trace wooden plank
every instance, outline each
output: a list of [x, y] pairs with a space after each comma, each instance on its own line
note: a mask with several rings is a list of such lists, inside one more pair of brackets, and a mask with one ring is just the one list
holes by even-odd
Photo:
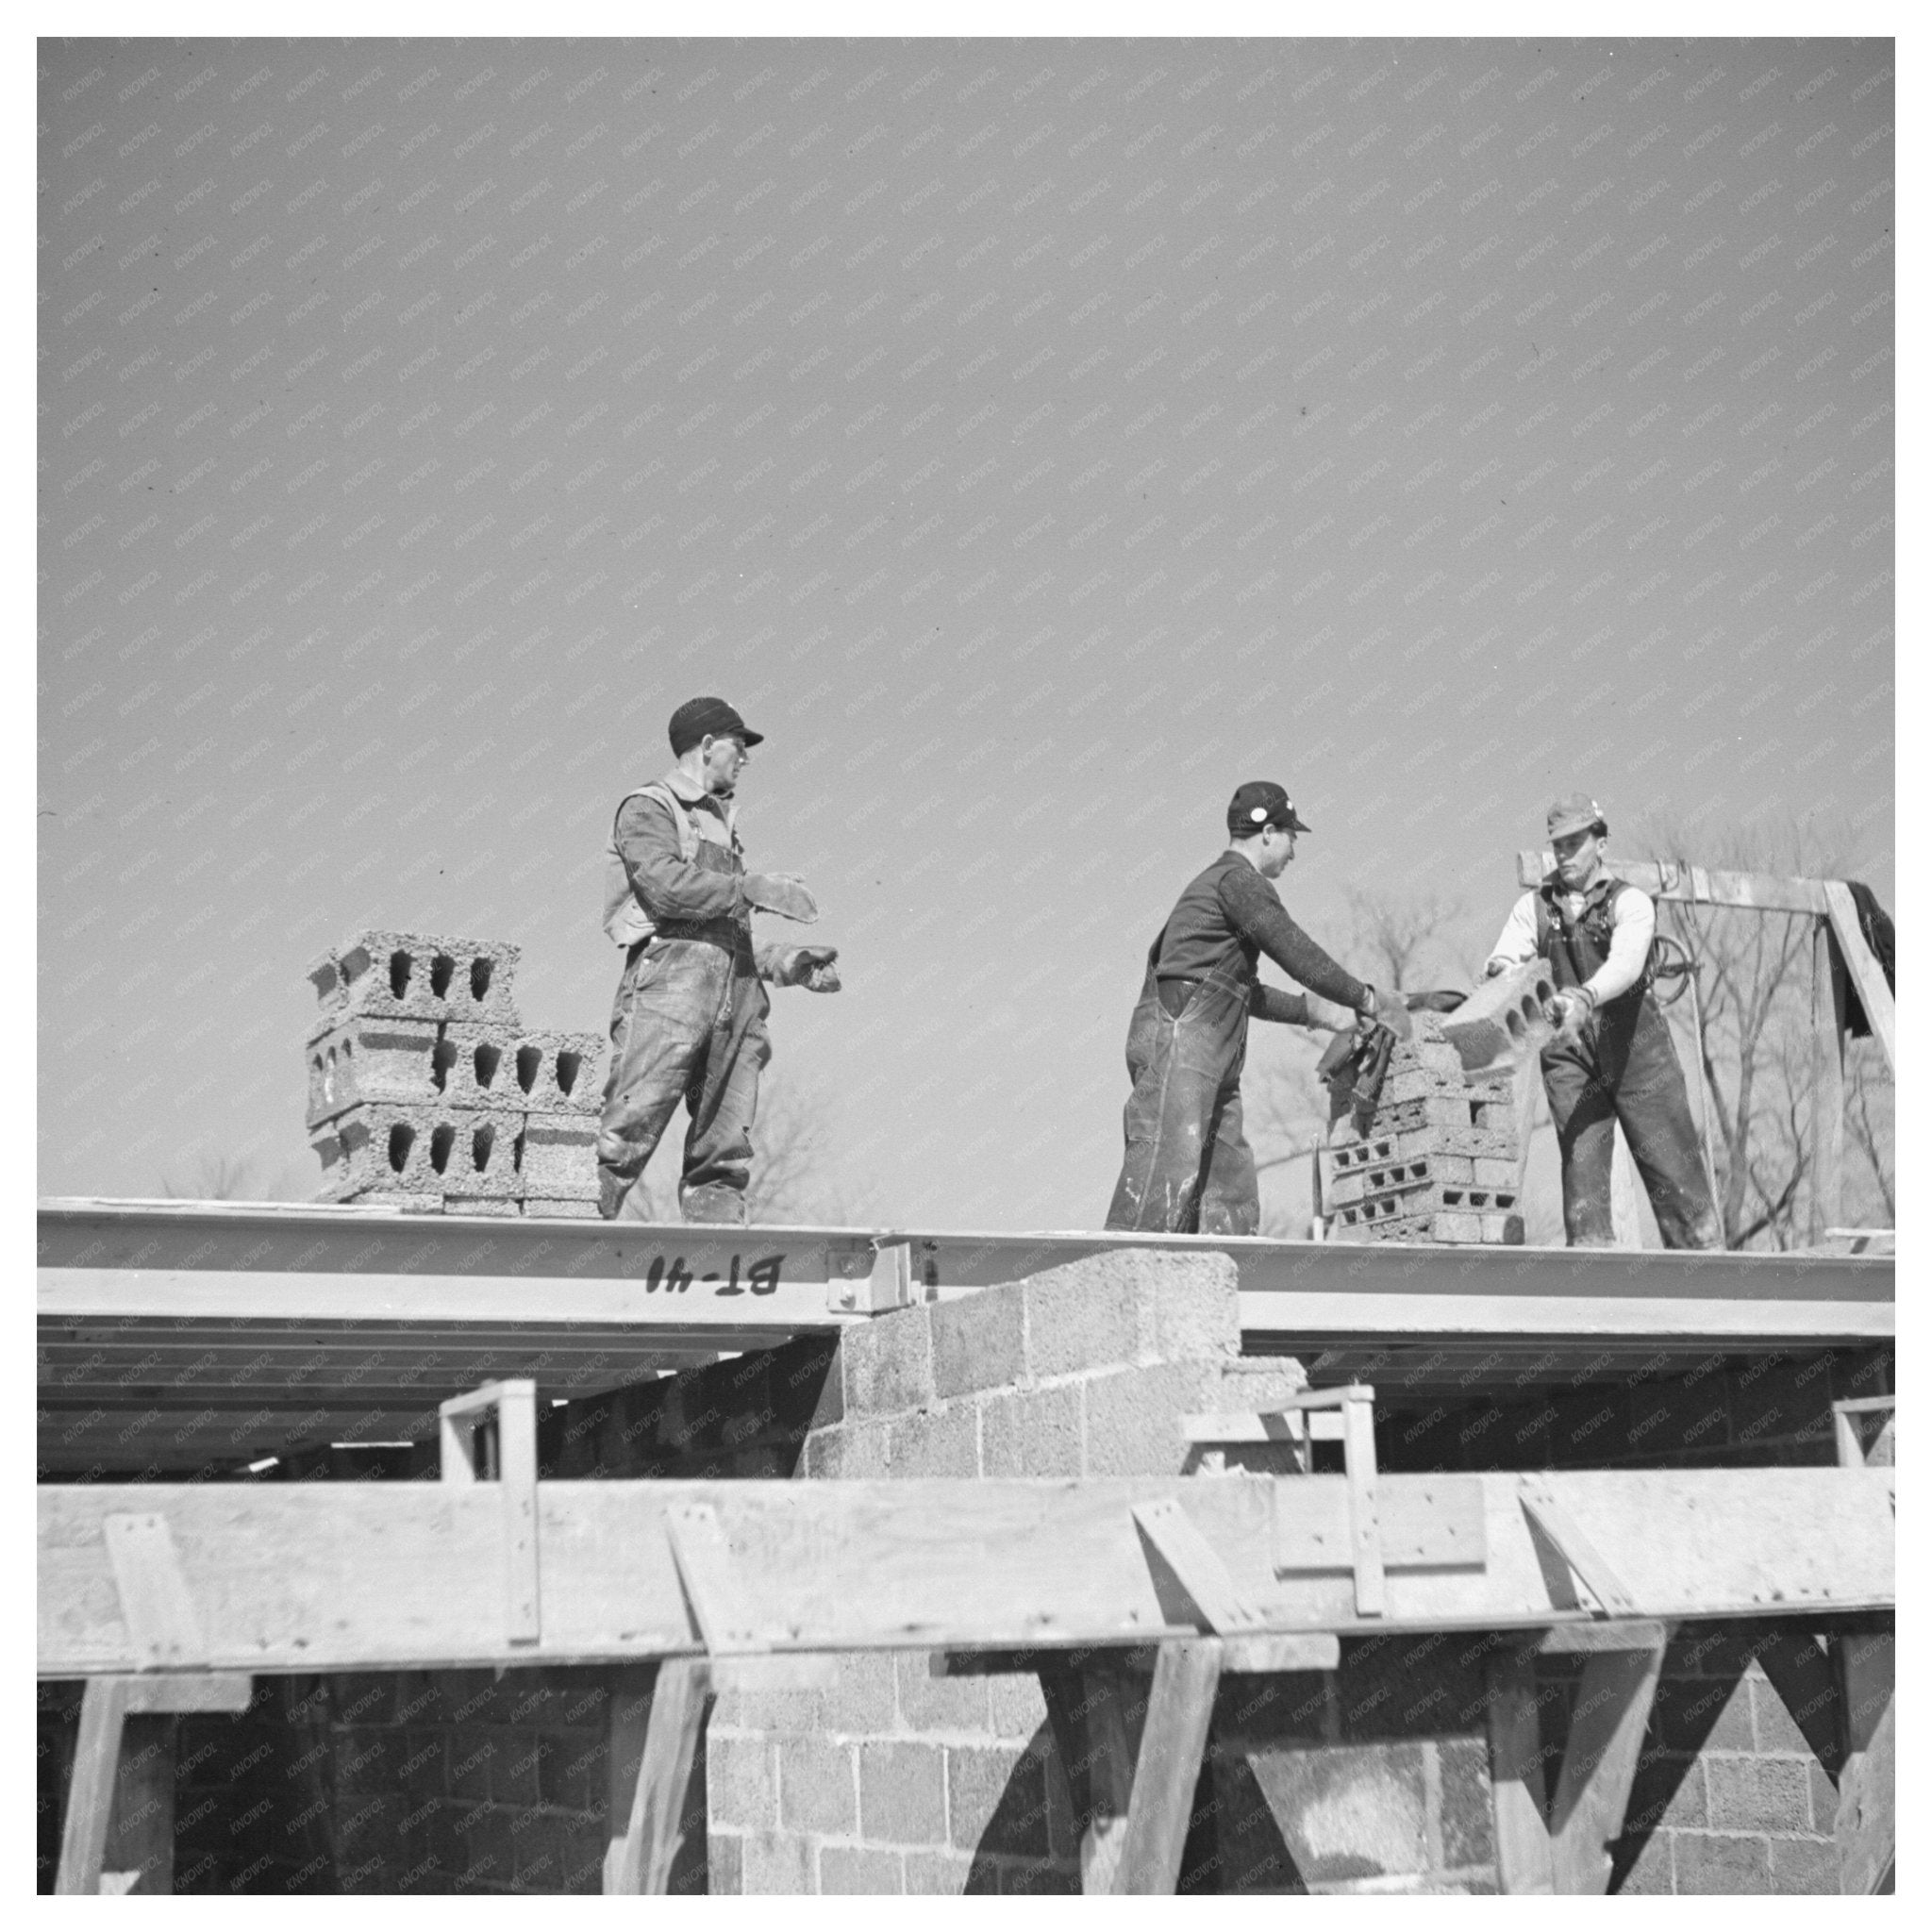
[[1208, 1629], [1215, 1633], [1251, 1631], [1263, 1622], [1255, 1607], [1241, 1597], [1219, 1555], [1195, 1527], [1177, 1499], [1170, 1497], [1134, 1506], [1131, 1514], [1134, 1522], [1190, 1597]]
[[1866, 1895], [1893, 1890], [1896, 1842], [1895, 1800], [1894, 1635], [1848, 1635], [1838, 1640], [1838, 1660], [1845, 1750], [1840, 1776], [1835, 1832], [1842, 1894]]
[[[1382, 1485], [1377, 1512], [1384, 1569], [1480, 1567], [1487, 1559], [1487, 1513], [1483, 1480], [1476, 1475], [1438, 1475]], [[1354, 1569], [1354, 1551], [1351, 1522], [1344, 1502], [1331, 1488], [1303, 1490], [1285, 1486], [1276, 1490], [1272, 1562], [1278, 1573]]]
[[684, 1811], [698, 1741], [708, 1715], [713, 1692], [708, 1661], [677, 1657], [659, 1666], [650, 1698], [642, 1748], [625, 1836], [606, 1851], [605, 1892], [665, 1895], [683, 1836]]
[[100, 1890], [126, 1710], [125, 1686], [120, 1679], [109, 1677], [91, 1680], [85, 1688], [62, 1833], [62, 1841], [55, 1890], [61, 1895], [97, 1895]]
[[1355, 1608], [1359, 1617], [1380, 1617], [1387, 1611], [1388, 1594], [1380, 1520], [1373, 1411], [1366, 1391], [1351, 1390], [1343, 1408], [1345, 1469], [1355, 1583]]
[[606, 1848], [602, 1863], [602, 1890], [607, 1895], [626, 1888], [635, 1892], [642, 1877], [642, 1840], [632, 1838], [632, 1823], [658, 1665], [631, 1665], [611, 1674], [607, 1718], [606, 1819]]
[[1607, 1891], [1611, 1869], [1610, 1844], [1623, 1833], [1629, 1795], [1660, 1672], [1662, 1645], [1648, 1650], [1607, 1652], [1591, 1657], [1579, 1682], [1567, 1747], [1551, 1814], [1551, 1857], [1554, 1891], [1559, 1894], [1602, 1894]]
[[1841, 1219], [1845, 1088], [1844, 1054], [1846, 1013], [1846, 973], [1828, 920], [1819, 920], [1814, 926], [1811, 997], [1812, 1054], [1810, 1099], [1811, 1167], [1809, 1239], [1815, 1241]]
[[1221, 1645], [1213, 1640], [1164, 1642], [1159, 1648], [1136, 1763], [1125, 1831], [1110, 1890], [1116, 1896], [1174, 1893], [1221, 1670]]
[[1896, 1075], [1896, 1021], [1894, 997], [1878, 962], [1867, 946], [1848, 886], [1834, 880], [1824, 886], [1825, 908], [1841, 957], [1875, 1037], [1879, 1041], [1890, 1067]]
[[1623, 1580], [1546, 1481], [1524, 1476], [1520, 1489], [1523, 1507], [1596, 1599], [1604, 1614], [1612, 1617], [1633, 1617], [1639, 1608]]
[[1526, 1649], [1515, 1648], [1492, 1657], [1488, 1663], [1488, 1726], [1499, 1890], [1506, 1894], [1547, 1895], [1555, 1890], [1551, 1840], [1545, 1815], [1545, 1791], [1538, 1686], [1533, 1658]]
[[714, 1655], [764, 1647], [751, 1620], [745, 1616], [744, 1595], [716, 1508], [707, 1502], [674, 1503], [666, 1509], [666, 1532], [683, 1591], [708, 1651]]
[[[1768, 912], [1820, 915], [1825, 913], [1825, 882], [1759, 874], [1712, 870], [1671, 861], [1612, 859], [1605, 861], [1604, 871], [1641, 889], [1655, 900]], [[1520, 850], [1517, 856], [1518, 884], [1534, 889], [1556, 866], [1550, 851]]]
[[206, 1642], [165, 1515], [156, 1510], [108, 1515], [102, 1522], [102, 1535], [111, 1567], [137, 1668], [179, 1668], [206, 1661]]
[[1265, 1634], [1230, 1637], [1223, 1641], [1222, 1674], [1332, 1671], [1339, 1667], [1339, 1638], [1325, 1633], [1297, 1635]]
[[[263, 1672], [644, 1660], [700, 1649], [666, 1514], [708, 1506], [729, 1557], [713, 1591], [680, 1532], [688, 1571], [725, 1650], [1015, 1649], [1142, 1644], [1198, 1633], [1164, 1609], [1130, 1512], [1136, 1504], [1177, 1498], [1244, 1600], [1282, 1633], [1394, 1628], [1539, 1628], [1581, 1618], [1567, 1566], [1540, 1550], [1512, 1475], [1481, 1475], [1489, 1559], [1483, 1568], [1389, 1571], [1386, 1618], [1360, 1619], [1349, 1573], [1274, 1574], [1272, 1531], [1278, 1497], [1345, 1496], [1341, 1475], [1283, 1477], [658, 1482], [544, 1482], [538, 1487], [543, 1568], [543, 1632], [537, 1645], [511, 1646], [503, 1631], [503, 1515], [492, 1487], [409, 1483], [43, 1485], [37, 1493], [38, 1672], [49, 1677], [130, 1673], [142, 1665], [115, 1589], [102, 1522], [139, 1507], [166, 1515], [204, 1630], [207, 1668]], [[1648, 1617], [1748, 1616], [1888, 1609], [1895, 1605], [1893, 1470], [1818, 1468], [1562, 1473], [1545, 1479]], [[1388, 1514], [1441, 1477], [1381, 1476]]]
[[1658, 1620], [1639, 1618], [1557, 1625], [1544, 1632], [1534, 1647], [1537, 1655], [1587, 1655], [1627, 1650], [1647, 1650], [1660, 1646], [1666, 1640], [1666, 1626]]

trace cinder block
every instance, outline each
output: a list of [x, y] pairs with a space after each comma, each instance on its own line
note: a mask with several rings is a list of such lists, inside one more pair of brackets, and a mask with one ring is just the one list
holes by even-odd
[[[523, 1193], [512, 1124], [476, 1113], [366, 1102], [339, 1116], [309, 1139], [324, 1166], [322, 1200], [348, 1200], [375, 1192], [413, 1194], [452, 1192], [511, 1199]], [[567, 1189], [545, 1190], [561, 1195]]]
[[824, 1696], [822, 1726], [829, 1732], [864, 1735], [890, 1733], [895, 1726], [897, 1707], [892, 1654], [879, 1650], [841, 1654], [837, 1660], [837, 1683]]
[[446, 1099], [452, 1105], [545, 1114], [600, 1114], [602, 1107], [601, 1065], [607, 1045], [603, 1036], [588, 1032], [526, 1032], [512, 1024], [451, 1023], [444, 1028], [437, 1059]]
[[521, 1204], [514, 1199], [496, 1196], [476, 1196], [452, 1194], [444, 1196], [443, 1206], [446, 1214], [505, 1218], [516, 1218], [521, 1211]]
[[597, 1200], [587, 1195], [579, 1198], [527, 1198], [523, 1205], [523, 1213], [527, 1218], [573, 1219], [598, 1219]]
[[1219, 1364], [1185, 1361], [1122, 1370], [1097, 1376], [1080, 1385], [1085, 1412], [1086, 1476], [1169, 1475], [1179, 1473], [1184, 1456], [1178, 1429], [1181, 1415], [1207, 1411], [1220, 1388]]
[[1511, 1066], [1544, 1047], [1557, 1032], [1546, 1012], [1556, 989], [1546, 961], [1538, 959], [1482, 982], [1460, 1007], [1439, 1021], [1441, 1035], [1455, 1051], [1466, 1075], [1479, 1075], [1498, 1066]]
[[1000, 1740], [1024, 1741], [1032, 1740], [1048, 1718], [1037, 1674], [998, 1674], [986, 1679], [990, 1690], [991, 1721], [993, 1735]]
[[[514, 1139], [519, 1183], [517, 1192], [545, 1200], [576, 1199], [595, 1201], [599, 1191], [594, 1151], [598, 1129], [596, 1117], [580, 1114], [529, 1114], [522, 1116], [521, 1132]], [[501, 1131], [508, 1135], [515, 1116], [507, 1116]]]
[[436, 936], [371, 928], [325, 953], [307, 970], [319, 1000], [311, 1039], [353, 1014], [442, 1021], [472, 1020], [516, 1024], [511, 991], [520, 948], [507, 941]]
[[1675, 1889], [1679, 1894], [1763, 1894], [1773, 1890], [1769, 1840], [1764, 1838], [1686, 1831], [1673, 1834]]
[[1079, 1385], [1067, 1383], [1046, 1388], [1027, 1387], [987, 1395], [980, 1404], [982, 1473], [989, 1477], [1079, 1476], [1083, 1467], [1083, 1424]]
[[806, 1474], [809, 1478], [856, 1479], [879, 1478], [893, 1474], [890, 1454], [890, 1432], [892, 1424], [887, 1420], [852, 1421], [813, 1432], [807, 1441]]
[[996, 1890], [991, 1861], [976, 1860], [968, 1856], [947, 1852], [908, 1852], [904, 1855], [904, 1882], [907, 1894], [957, 1896], [974, 1891]]
[[1032, 1378], [1042, 1379], [1108, 1368], [1124, 1363], [1238, 1358], [1240, 1350], [1238, 1275], [1232, 1259], [1220, 1254], [1170, 1255], [1123, 1249], [1045, 1271], [1024, 1281], [1027, 1370]]
[[931, 1673], [934, 1652], [899, 1652], [894, 1655], [898, 1718], [901, 1727], [924, 1733], [945, 1732], [987, 1733], [990, 1721], [988, 1678], [978, 1675], [935, 1677]]
[[852, 1418], [885, 1416], [929, 1405], [936, 1399], [928, 1307], [921, 1304], [849, 1326], [841, 1337], [840, 1355], [845, 1413]]
[[887, 1423], [889, 1468], [892, 1476], [973, 1478], [981, 1474], [978, 1457], [977, 1420], [973, 1403], [962, 1402], [937, 1409], [913, 1411]]
[[997, 1747], [950, 1746], [946, 1747], [946, 1786], [950, 1839], [955, 1850], [1046, 1859], [1051, 1854], [1043, 1759], [1032, 1752]]
[[1249, 1766], [1276, 1828], [1304, 1881], [1311, 1888], [1324, 1883], [1420, 1874], [1430, 1869], [1428, 1804], [1422, 1745], [1393, 1744], [1326, 1745], [1310, 1749], [1257, 1747], [1248, 1752]]
[[905, 1890], [901, 1857], [896, 1853], [859, 1847], [849, 1848], [827, 1845], [821, 1848], [819, 1856], [819, 1892], [824, 1895], [898, 1894]]
[[740, 1840], [740, 1889], [744, 1895], [794, 1896], [812, 1894], [816, 1884], [812, 1841], [793, 1832], [765, 1832], [743, 1835]]
[[913, 1846], [939, 1846], [947, 1843], [947, 1813], [942, 1746], [924, 1741], [864, 1742], [859, 1748], [860, 1812], [859, 1835], [869, 1841]]
[[1763, 1757], [1742, 1758], [1716, 1753], [1704, 1760], [1711, 1825], [1716, 1829], [1807, 1832], [1812, 1829], [1810, 1781], [1807, 1764], [1802, 1760]]
[[709, 1818], [715, 1825], [766, 1829], [777, 1816], [776, 1746], [763, 1736], [736, 1736], [718, 1731], [715, 1723], [706, 1747], [706, 1789]]
[[811, 1737], [787, 1737], [778, 1741], [778, 1823], [785, 1830], [850, 1836], [856, 1829], [857, 1816], [852, 1748]]
[[1838, 1894], [1840, 1887], [1840, 1859], [1836, 1844], [1828, 1839], [1772, 1839], [1770, 1845], [1772, 1890], [1778, 1894]]
[[931, 1341], [933, 1388], [941, 1400], [1018, 1384], [1026, 1374], [1024, 1288], [1017, 1282], [950, 1301], [932, 1304], [927, 1309]]
[[308, 1083], [307, 1124], [311, 1129], [360, 1102], [377, 1101], [433, 1106], [438, 1098], [433, 1064], [441, 1028], [435, 1021], [374, 1020], [358, 1016], [311, 1041], [306, 1051]]

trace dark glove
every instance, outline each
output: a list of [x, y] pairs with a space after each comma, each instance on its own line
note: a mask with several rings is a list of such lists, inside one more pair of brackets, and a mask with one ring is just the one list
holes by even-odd
[[774, 983], [783, 986], [802, 986], [814, 992], [834, 992], [841, 990], [841, 982], [835, 964], [839, 951], [833, 947], [798, 947], [789, 949], [781, 955], [777, 973], [774, 976]]
[[1407, 1006], [1399, 994], [1386, 994], [1372, 986], [1373, 1010], [1357, 1013], [1357, 1026], [1367, 1035], [1377, 1029], [1385, 1030], [1400, 1041], [1412, 1039], [1413, 1027]]
[[815, 923], [819, 910], [816, 901], [803, 883], [791, 875], [746, 874], [742, 880], [745, 900], [753, 907], [802, 923]]

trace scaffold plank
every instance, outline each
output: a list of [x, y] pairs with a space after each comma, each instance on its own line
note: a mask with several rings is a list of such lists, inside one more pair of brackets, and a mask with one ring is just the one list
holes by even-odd
[[[1484, 1476], [1487, 1559], [1480, 1568], [1388, 1573], [1384, 1615], [1360, 1619], [1349, 1574], [1275, 1573], [1272, 1522], [1346, 1479], [1322, 1475], [1275, 1478], [677, 1483], [620, 1481], [540, 1483], [537, 1494], [545, 1595], [540, 1641], [511, 1643], [502, 1618], [504, 1502], [500, 1484], [84, 1485], [39, 1489], [38, 1669], [45, 1677], [130, 1673], [147, 1661], [129, 1632], [104, 1541], [105, 1518], [138, 1508], [166, 1518], [210, 1668], [273, 1671], [630, 1660], [696, 1654], [701, 1648], [665, 1526], [668, 1509], [696, 1504], [712, 1507], [730, 1560], [736, 1647], [777, 1651], [1148, 1643], [1199, 1633], [1167, 1614], [1130, 1512], [1137, 1504], [1184, 1499], [1189, 1517], [1264, 1629], [1286, 1632], [1540, 1627], [1581, 1619], [1564, 1577], [1545, 1572], [1510, 1475]], [[1546, 1481], [1650, 1618], [1888, 1609], [1894, 1604], [1891, 1469], [1558, 1473]], [[1436, 1478], [1383, 1475], [1389, 1498]]]

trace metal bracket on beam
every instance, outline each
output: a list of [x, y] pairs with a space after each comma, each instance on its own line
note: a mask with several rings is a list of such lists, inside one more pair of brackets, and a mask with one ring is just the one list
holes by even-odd
[[[833, 1312], [881, 1313], [937, 1298], [935, 1264], [921, 1265], [914, 1254], [915, 1238], [906, 1237], [828, 1249], [827, 1307]], [[937, 1244], [924, 1241], [919, 1246], [931, 1250]]]
[[506, 1635], [511, 1643], [535, 1643], [541, 1639], [541, 1591], [537, 1491], [536, 1385], [533, 1379], [514, 1378], [491, 1383], [440, 1404], [441, 1480], [458, 1486], [475, 1484], [490, 1470], [485, 1430], [494, 1418], [494, 1472], [503, 1501]]

